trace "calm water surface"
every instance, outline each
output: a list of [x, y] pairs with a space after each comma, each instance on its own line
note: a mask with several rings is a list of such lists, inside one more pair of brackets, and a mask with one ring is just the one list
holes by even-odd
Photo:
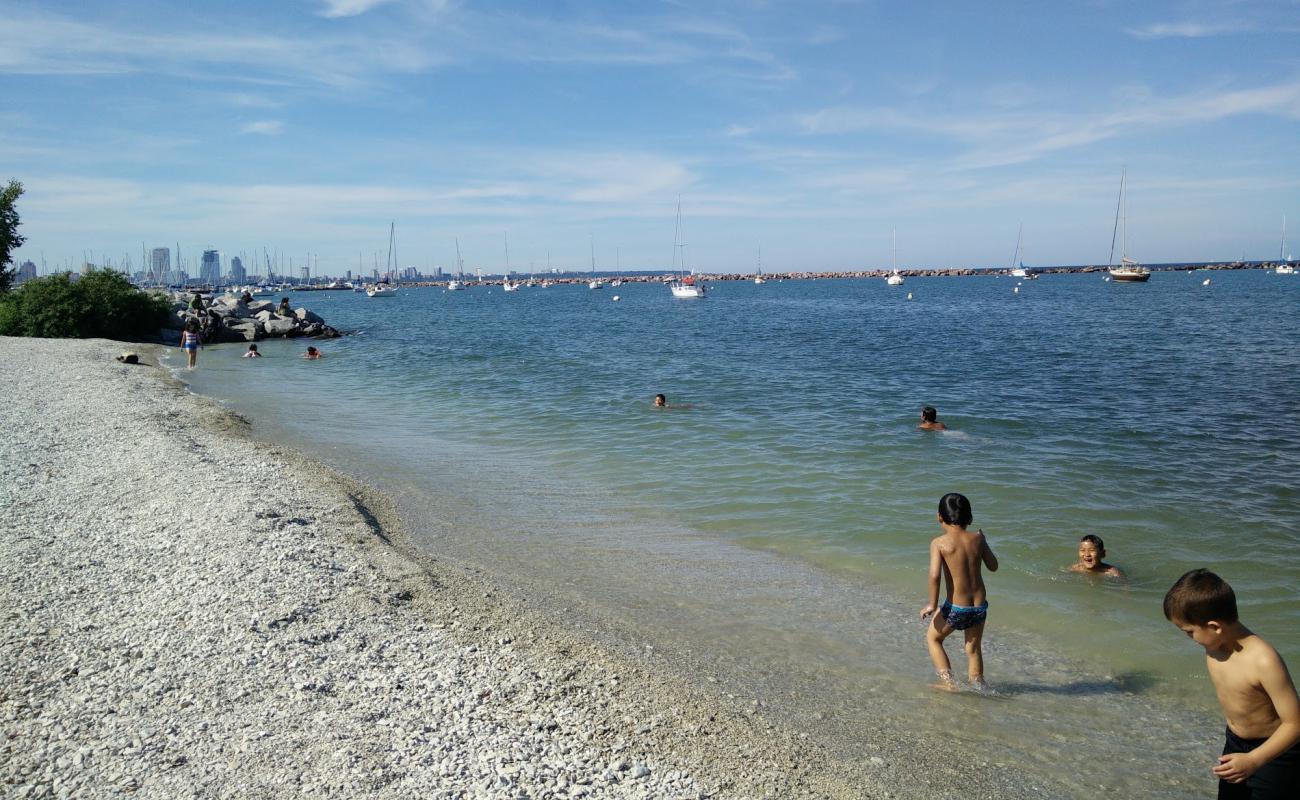
[[[412, 288], [389, 300], [333, 291], [292, 297], [356, 336], [324, 343], [325, 360], [303, 362], [301, 342], [265, 342], [262, 361], [239, 360], [240, 346], [206, 349], [191, 384], [251, 414], [262, 435], [289, 442], [391, 490], [428, 548], [456, 553], [566, 603], [583, 606], [627, 637], [851, 744], [862, 720], [949, 735], [985, 760], [1011, 763], [1051, 794], [1093, 796], [1099, 787], [1086, 762], [1122, 759], [1133, 766], [1100, 779], [1106, 787], [1172, 798], [1203, 789], [1219, 722], [1199, 650], [1162, 619], [1162, 593], [1186, 569], [1208, 565], [1234, 584], [1245, 619], [1300, 670], [1300, 279], [1257, 272], [1157, 273], [1147, 285], [1115, 285], [1095, 275], [1049, 276], [1020, 286], [1010, 278], [910, 278], [902, 288], [862, 279], [719, 284], [704, 301], [675, 301], [664, 286], [442, 290]], [[937, 499], [948, 490], [966, 493], [1003, 566], [990, 577], [986, 669], [999, 697], [934, 699], [917, 609], [926, 601], [926, 558]], [[1129, 581], [1100, 581], [1065, 572], [1082, 533], [1098, 534]], [[920, 405], [933, 404], [953, 430], [942, 435], [913, 430]], [[1157, 743], [1136, 754], [1123, 739], [1154, 736]], [[656, 391], [683, 409], [651, 409]]]

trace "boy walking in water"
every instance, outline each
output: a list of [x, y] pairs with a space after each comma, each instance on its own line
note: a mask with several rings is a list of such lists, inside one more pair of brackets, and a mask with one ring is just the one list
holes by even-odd
[[1285, 664], [1274, 648], [1239, 622], [1234, 592], [1224, 580], [1206, 569], [1188, 571], [1173, 585], [1164, 598], [1164, 616], [1205, 649], [1207, 669], [1226, 719], [1225, 742], [1221, 757], [1211, 771], [1219, 778], [1218, 798], [1293, 799], [1300, 795], [1300, 701]]
[[[943, 646], [944, 639], [954, 631], [964, 631], [969, 680], [974, 688], [982, 690], [987, 688], [984, 682], [981, 643], [988, 605], [981, 570], [981, 563], [992, 572], [998, 571], [998, 563], [981, 530], [971, 534], [967, 529], [974, 516], [969, 502], [962, 494], [950, 493], [940, 498], [938, 516], [944, 534], [932, 540], [930, 547], [929, 602], [921, 611], [922, 620], [934, 615], [927, 632], [927, 646], [939, 678], [936, 688], [956, 690], [949, 660]], [[937, 609], [940, 575], [946, 582], [946, 600]]]

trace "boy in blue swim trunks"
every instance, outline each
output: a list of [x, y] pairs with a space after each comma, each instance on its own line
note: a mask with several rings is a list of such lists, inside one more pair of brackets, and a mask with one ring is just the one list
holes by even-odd
[[[956, 686], [951, 673], [951, 665], [943, 646], [944, 640], [954, 631], [963, 631], [968, 662], [968, 676], [973, 688], [985, 689], [981, 643], [988, 605], [981, 569], [981, 563], [992, 572], [998, 571], [998, 562], [981, 529], [974, 533], [967, 530], [974, 517], [968, 499], [958, 493], [949, 493], [940, 500], [937, 514], [944, 534], [932, 540], [930, 547], [929, 602], [921, 611], [921, 619], [934, 618], [927, 630], [927, 646], [939, 678], [936, 688], [954, 690]], [[937, 607], [941, 574], [946, 584], [946, 598], [941, 608]]]

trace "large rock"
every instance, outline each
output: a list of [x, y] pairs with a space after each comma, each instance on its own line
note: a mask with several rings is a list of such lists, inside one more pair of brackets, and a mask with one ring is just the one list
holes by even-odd
[[303, 322], [310, 323], [324, 323], [323, 318], [305, 308], [297, 308], [294, 313], [297, 319]]
[[259, 337], [259, 324], [252, 320], [240, 320], [235, 324], [226, 326], [221, 337], [223, 341], [256, 341]]
[[297, 324], [296, 320], [275, 317], [264, 321], [264, 328], [267, 336], [292, 336], [297, 329]]
[[250, 313], [254, 315], [262, 311], [273, 311], [275, 307], [275, 303], [268, 301], [261, 301], [255, 300], [252, 302], [247, 304], [247, 307]]
[[264, 323], [276, 316], [272, 310], [268, 309], [264, 309], [256, 312], [254, 316], [256, 319]]

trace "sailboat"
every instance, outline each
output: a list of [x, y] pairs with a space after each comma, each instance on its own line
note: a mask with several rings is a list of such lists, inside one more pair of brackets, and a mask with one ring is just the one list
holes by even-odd
[[1291, 265], [1289, 256], [1285, 256], [1286, 246], [1286, 218], [1283, 214], [1282, 225], [1282, 235], [1279, 253], [1279, 263], [1275, 270], [1276, 274], [1283, 275], [1288, 275], [1295, 274], [1295, 268]]
[[1018, 234], [1016, 250], [1011, 261], [1010, 276], [1016, 278], [1027, 280], [1036, 280], [1038, 275], [1030, 271], [1023, 263], [1023, 223], [1021, 223]]
[[693, 274], [687, 275], [686, 261], [684, 251], [685, 245], [681, 222], [681, 205], [679, 197], [677, 209], [676, 223], [674, 240], [673, 269], [679, 272], [680, 278], [669, 283], [671, 294], [676, 298], [686, 299], [701, 298], [705, 296], [705, 287], [701, 284], [697, 284]]
[[899, 286], [904, 284], [904, 279], [897, 269], [896, 264], [896, 228], [894, 228], [892, 234], [891, 261], [891, 274], [886, 278], [887, 285], [894, 286]]
[[521, 284], [517, 283], [512, 283], [509, 278], [510, 272], [509, 266], [508, 243], [508, 234], [505, 234], [505, 241], [506, 276], [503, 281], [503, 290], [507, 292], [517, 291]]
[[1127, 256], [1126, 249], [1127, 229], [1126, 218], [1126, 168], [1122, 172], [1120, 189], [1112, 240], [1112, 245], [1107, 265], [1113, 265], [1113, 255], [1117, 231], [1120, 235], [1121, 251], [1121, 260], [1119, 266], [1108, 266], [1108, 274], [1112, 280], [1120, 282], [1144, 282], [1150, 279], [1150, 270]]
[[390, 222], [390, 237], [386, 275], [384, 280], [366, 290], [367, 296], [372, 298], [383, 297], [392, 297], [397, 295], [397, 288], [388, 283], [396, 271], [394, 260], [395, 240], [395, 222]]
[[595, 275], [596, 267], [594, 255], [594, 237], [591, 237], [591, 270], [592, 278], [588, 283], [589, 289], [595, 290], [603, 288], [603, 283], [596, 279]]
[[456, 237], [457, 269], [457, 279], [448, 280], [447, 291], [459, 291], [464, 289], [463, 276], [463, 261], [460, 250], [458, 237]]
[[758, 248], [757, 267], [757, 272], [753, 280], [754, 283], [758, 285], [764, 284], [766, 280], [763, 276], [761, 265], [761, 247]]
[[621, 273], [621, 258], [620, 249], [616, 247], [616, 270], [619, 274], [619, 277], [613, 280], [610, 285], [614, 288], [621, 287], [624, 283]]

